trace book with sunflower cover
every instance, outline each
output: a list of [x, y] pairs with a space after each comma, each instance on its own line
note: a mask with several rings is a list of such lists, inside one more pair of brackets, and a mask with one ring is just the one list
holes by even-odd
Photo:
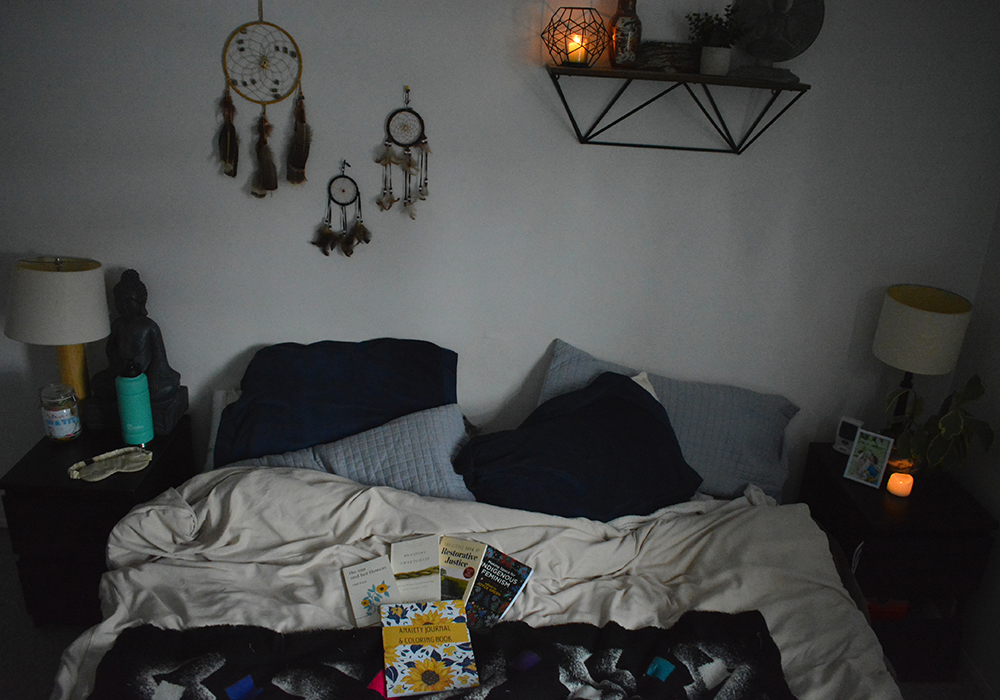
[[380, 607], [385, 665], [386, 696], [391, 698], [479, 686], [479, 679], [466, 618], [465, 605], [461, 600], [440, 601], [384, 605]]
[[357, 628], [379, 624], [379, 605], [401, 602], [402, 598], [395, 581], [388, 556], [382, 555], [376, 559], [344, 568], [343, 573]]

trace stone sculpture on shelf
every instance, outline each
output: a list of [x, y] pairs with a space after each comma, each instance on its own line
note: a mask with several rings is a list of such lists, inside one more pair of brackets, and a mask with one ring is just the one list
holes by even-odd
[[109, 367], [93, 376], [92, 390], [97, 410], [92, 412], [93, 423], [100, 427], [110, 428], [118, 422], [117, 395], [114, 381], [125, 371], [127, 365], [135, 363], [146, 376], [148, 381], [155, 435], [168, 434], [188, 408], [188, 388], [180, 384], [180, 374], [169, 365], [160, 327], [146, 315], [147, 289], [135, 270], [127, 269], [113, 289], [115, 306], [118, 316], [112, 323], [106, 347]]

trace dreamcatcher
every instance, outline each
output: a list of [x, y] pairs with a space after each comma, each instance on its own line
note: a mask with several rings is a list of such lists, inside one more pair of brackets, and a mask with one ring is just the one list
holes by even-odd
[[[344, 255], [350, 257], [358, 243], [369, 243], [372, 235], [363, 222], [360, 193], [356, 181], [345, 173], [350, 164], [343, 161], [340, 175], [333, 177], [328, 184], [328, 199], [324, 222], [320, 227], [313, 242], [327, 257], [333, 249], [339, 247]], [[340, 209], [339, 231], [334, 231], [333, 212], [334, 204]], [[353, 221], [349, 221], [348, 207], [354, 205]]]
[[[428, 194], [428, 156], [430, 152], [424, 129], [424, 122], [418, 113], [409, 107], [409, 86], [405, 90], [404, 107], [391, 112], [386, 121], [386, 137], [381, 148], [377, 152], [375, 161], [383, 166], [383, 180], [381, 193], [376, 202], [382, 211], [390, 209], [399, 198], [394, 196], [392, 185], [392, 165], [400, 166], [403, 177], [403, 203], [404, 209], [412, 219], [416, 217], [415, 208], [416, 201], [426, 199]], [[397, 152], [396, 146], [403, 150]]]
[[251, 193], [260, 198], [278, 187], [277, 167], [268, 141], [274, 126], [267, 120], [267, 105], [282, 101], [297, 90], [294, 108], [294, 130], [286, 156], [286, 180], [292, 184], [305, 181], [305, 168], [311, 141], [311, 127], [306, 123], [304, 101], [301, 85], [302, 61], [298, 47], [291, 35], [278, 26], [263, 20], [262, 0], [258, 0], [259, 17], [257, 21], [243, 24], [231, 33], [224, 47], [223, 64], [227, 85], [221, 102], [223, 122], [218, 139], [219, 153], [225, 175], [236, 177], [239, 157], [239, 141], [234, 123], [235, 111], [231, 90], [249, 101], [262, 105], [261, 114], [254, 127], [256, 168], [251, 185]]

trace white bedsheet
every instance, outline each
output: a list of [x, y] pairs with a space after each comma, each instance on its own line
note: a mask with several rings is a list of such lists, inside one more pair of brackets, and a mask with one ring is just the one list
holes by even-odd
[[52, 698], [59, 700], [84, 698], [90, 693], [97, 664], [122, 629], [145, 622], [172, 629], [221, 623], [259, 625], [280, 631], [353, 626], [340, 569], [387, 552], [391, 542], [423, 534], [465, 534], [495, 546], [534, 567], [534, 575], [508, 616], [538, 626], [577, 621], [599, 625], [612, 620], [630, 628], [671, 625], [683, 612], [693, 609], [733, 612], [760, 609], [782, 654], [782, 663], [791, 691], [802, 700], [841, 698], [902, 698], [883, 663], [879, 642], [841, 585], [824, 535], [812, 521], [805, 505], [776, 505], [756, 487], [735, 501], [701, 500], [670, 507], [648, 516], [621, 518], [610, 523], [555, 517], [475, 503], [426, 498], [394, 489], [365, 487], [333, 475], [310, 470], [234, 467], [200, 475], [131, 512], [115, 529], [108, 544], [109, 572], [102, 578], [101, 591], [105, 620], [85, 633], [64, 654]]

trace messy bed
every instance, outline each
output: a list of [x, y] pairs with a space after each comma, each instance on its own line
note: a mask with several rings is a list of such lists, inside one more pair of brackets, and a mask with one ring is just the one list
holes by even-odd
[[777, 505], [785, 478], [784, 430], [798, 409], [783, 397], [729, 386], [680, 381], [597, 360], [567, 343], [556, 340], [537, 409], [516, 429], [483, 435], [470, 428], [456, 402], [456, 354], [427, 342], [383, 339], [361, 343], [280, 344], [258, 351], [244, 374], [239, 398], [223, 411], [214, 443], [215, 468], [133, 510], [112, 532], [101, 592], [104, 621], [83, 634], [64, 654], [53, 698], [379, 698], [374, 679], [382, 668], [382, 641], [377, 627], [356, 627], [342, 569], [388, 553], [393, 543], [424, 535], [454, 535], [484, 542], [531, 566], [532, 576], [499, 625], [471, 635], [480, 685], [428, 695], [443, 698], [900, 698], [875, 635], [842, 583], [826, 538], [802, 504]]

